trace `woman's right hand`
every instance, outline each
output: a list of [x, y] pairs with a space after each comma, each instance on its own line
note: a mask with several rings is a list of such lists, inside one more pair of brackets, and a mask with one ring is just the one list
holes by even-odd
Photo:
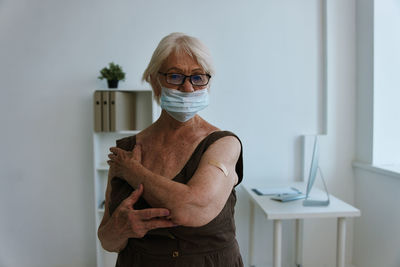
[[113, 227], [122, 236], [126, 238], [142, 238], [148, 231], [153, 229], [160, 228], [170, 227], [177, 226], [172, 221], [166, 218], [170, 215], [169, 210], [164, 208], [151, 208], [140, 210], [135, 210], [133, 206], [137, 201], [143, 192], [143, 186], [141, 183], [138, 188], [132, 192], [130, 196], [123, 201], [121, 203], [113, 213], [110, 219], [112, 221]]

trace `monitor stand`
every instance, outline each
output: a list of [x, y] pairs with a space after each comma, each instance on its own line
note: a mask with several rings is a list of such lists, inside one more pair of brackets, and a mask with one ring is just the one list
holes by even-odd
[[324, 179], [323, 176], [322, 172], [319, 166], [318, 167], [318, 168], [321, 178], [323, 182], [324, 188], [327, 195], [327, 200], [319, 200], [309, 199], [309, 196], [307, 195], [305, 200], [303, 202], [303, 206], [328, 206], [330, 202], [328, 190]]

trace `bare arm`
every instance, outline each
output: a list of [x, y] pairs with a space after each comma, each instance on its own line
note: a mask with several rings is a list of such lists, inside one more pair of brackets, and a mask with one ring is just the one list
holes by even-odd
[[142, 238], [149, 230], [157, 228], [174, 226], [173, 222], [164, 218], [171, 213], [166, 209], [154, 209], [134, 210], [133, 206], [142, 194], [143, 190], [143, 186], [141, 185], [127, 198], [121, 203], [110, 217], [108, 202], [109, 202], [111, 191], [110, 180], [113, 176], [110, 171], [106, 192], [105, 210], [103, 218], [98, 230], [98, 237], [104, 249], [111, 252], [118, 252], [125, 248], [129, 238]]
[[[238, 182], [238, 177], [235, 170], [236, 164], [240, 154], [241, 146], [237, 138], [229, 136], [218, 140], [209, 147], [204, 154], [195, 173], [191, 179], [187, 184], [178, 183], [154, 173], [150, 171], [140, 164], [140, 160], [135, 160], [135, 154], [137, 159], [140, 152], [139, 147], [135, 147], [130, 164], [122, 176], [134, 187], [143, 184], [146, 189], [144, 191], [144, 197], [148, 203], [154, 207], [165, 207], [171, 211], [171, 218], [176, 224], [188, 226], [201, 226], [206, 224], [216, 217], [220, 212], [224, 206], [234, 186]], [[210, 160], [222, 163], [228, 169], [228, 177], [218, 168], [208, 163]], [[115, 163], [116, 157], [110, 156], [111, 161]], [[113, 147], [111, 151], [117, 151]], [[117, 153], [121, 152], [119, 149]]]

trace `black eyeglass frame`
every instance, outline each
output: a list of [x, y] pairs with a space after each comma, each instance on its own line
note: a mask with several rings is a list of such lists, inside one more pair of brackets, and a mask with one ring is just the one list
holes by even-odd
[[[189, 76], [179, 73], [170, 73], [158, 72], [159, 74], [164, 76], [167, 77], [167, 75], [172, 74], [176, 74], [184, 76], [182, 83], [178, 84], [169, 83], [166, 78], [166, 82], [169, 84], [179, 86], [184, 84], [186, 80], [186, 78], [190, 78], [189, 80], [192, 85], [195, 86], [204, 86], [208, 85], [209, 82], [211, 77], [213, 77], [209, 74], [199, 74], [189, 75]], [[206, 75], [208, 78], [207, 83], [202, 85], [197, 85], [193, 83], [192, 78], [194, 76], [198, 76], [200, 75]]]

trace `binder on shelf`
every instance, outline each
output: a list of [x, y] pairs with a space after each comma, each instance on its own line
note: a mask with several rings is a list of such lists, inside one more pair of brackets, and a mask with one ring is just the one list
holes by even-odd
[[94, 131], [97, 132], [101, 132], [102, 130], [102, 93], [99, 91], [95, 91], [94, 94]]
[[110, 111], [109, 115], [110, 125], [110, 131], [117, 131], [132, 130], [136, 129], [136, 121], [135, 117], [136, 103], [136, 94], [127, 92], [116, 91], [112, 91], [110, 94]]
[[93, 102], [94, 100], [94, 132], [115, 132], [136, 130], [140, 126], [141, 118], [137, 119], [136, 109], [142, 106], [137, 106], [137, 101], [141, 101], [141, 99], [136, 92], [130, 92], [114, 90], [110, 91], [99, 90], [94, 92]]
[[109, 92], [107, 91], [103, 91], [101, 92], [102, 96], [102, 131], [105, 132], [109, 132], [110, 130], [110, 126], [109, 111], [110, 107], [109, 102]]

